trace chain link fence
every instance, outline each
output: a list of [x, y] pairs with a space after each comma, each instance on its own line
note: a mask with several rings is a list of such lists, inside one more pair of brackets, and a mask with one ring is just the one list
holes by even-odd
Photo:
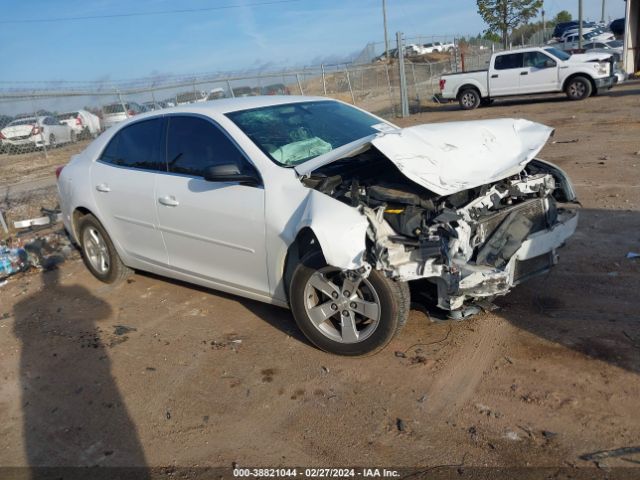
[[[207, 74], [184, 76], [160, 76], [114, 82], [81, 82], [67, 81], [0, 86], [0, 212], [12, 221], [39, 215], [39, 206], [56, 207], [54, 168], [68, 162], [71, 157], [84, 149], [92, 139], [114, 124], [144, 112], [197, 102], [256, 95], [304, 95], [329, 97], [344, 101], [391, 120], [401, 114], [401, 84], [397, 58], [386, 61], [375, 57], [362, 64], [323, 65], [292, 70], [234, 75]], [[406, 90], [410, 112], [417, 112], [437, 94], [440, 75], [447, 72], [483, 68], [491, 52], [488, 47], [467, 44], [459, 47], [421, 56], [408, 56], [405, 61]], [[425, 44], [439, 41], [425, 36], [419, 39]], [[369, 55], [377, 49], [368, 47]]]

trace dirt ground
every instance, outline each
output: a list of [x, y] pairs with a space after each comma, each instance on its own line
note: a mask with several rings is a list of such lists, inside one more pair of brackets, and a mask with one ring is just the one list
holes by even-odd
[[[453, 105], [425, 105], [422, 113], [398, 122], [402, 125], [483, 118], [522, 117], [556, 127], [555, 135], [539, 156], [557, 163], [571, 175], [583, 206], [579, 229], [560, 253], [560, 263], [549, 275], [531, 280], [497, 301], [501, 309], [460, 322], [433, 322], [422, 312], [413, 310], [405, 330], [382, 352], [370, 358], [350, 359], [327, 355], [306, 343], [287, 310], [139, 273], [117, 288], [96, 281], [76, 258], [54, 271], [18, 275], [0, 288], [0, 465], [211, 466], [331, 466], [594, 467], [594, 462], [580, 458], [588, 453], [640, 445], [640, 259], [627, 259], [627, 252], [640, 252], [640, 82], [631, 82], [603, 96], [570, 103], [561, 96], [498, 102], [491, 107], [463, 113]], [[640, 467], [640, 454], [632, 452], [599, 461], [600, 467]]]

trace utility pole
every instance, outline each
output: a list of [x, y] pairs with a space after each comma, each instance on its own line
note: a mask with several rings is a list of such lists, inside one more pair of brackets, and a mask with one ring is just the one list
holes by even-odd
[[398, 61], [400, 84], [401, 108], [401, 116], [405, 117], [409, 116], [409, 110], [407, 86], [406, 79], [404, 57], [404, 41], [402, 32], [396, 32], [396, 40], [398, 52]]
[[582, 50], [583, 44], [583, 0], [579, 0], [579, 31], [578, 48]]
[[389, 45], [388, 38], [387, 23], [386, 4], [386, 0], [382, 0], [383, 17], [384, 31], [385, 53], [385, 59], [388, 63], [389, 59]]
[[546, 39], [546, 27], [545, 14], [545, 10], [543, 9], [541, 10], [542, 20], [543, 29], [542, 36], [542, 42], [544, 43]]
[[605, 8], [606, 0], [602, 0], [601, 18], [601, 22], [604, 23], [605, 21]]

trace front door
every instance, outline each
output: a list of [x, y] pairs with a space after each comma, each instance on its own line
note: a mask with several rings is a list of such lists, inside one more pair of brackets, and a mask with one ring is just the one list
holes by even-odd
[[167, 248], [170, 267], [180, 272], [213, 281], [225, 285], [264, 294], [269, 292], [266, 263], [264, 209], [264, 190], [262, 186], [241, 185], [235, 182], [209, 182], [203, 178], [206, 169], [217, 164], [237, 163], [240, 169], [246, 167], [248, 161], [238, 148], [220, 128], [209, 119], [191, 115], [173, 115], [168, 118], [167, 158], [169, 173], [158, 177], [156, 187], [156, 204], [159, 226]]
[[550, 57], [541, 52], [535, 51], [524, 53], [524, 65], [526, 74], [521, 76], [520, 81], [520, 88], [523, 93], [547, 92], [559, 90], [558, 71], [557, 62]]

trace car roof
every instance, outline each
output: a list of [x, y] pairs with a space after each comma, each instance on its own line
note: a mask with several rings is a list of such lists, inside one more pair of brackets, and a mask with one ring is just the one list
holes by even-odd
[[221, 114], [237, 111], [271, 106], [297, 103], [311, 101], [332, 101], [333, 99], [323, 97], [288, 95], [256, 96], [220, 99], [212, 101], [203, 102], [175, 107], [163, 110], [165, 114], [174, 113], [182, 113]]

